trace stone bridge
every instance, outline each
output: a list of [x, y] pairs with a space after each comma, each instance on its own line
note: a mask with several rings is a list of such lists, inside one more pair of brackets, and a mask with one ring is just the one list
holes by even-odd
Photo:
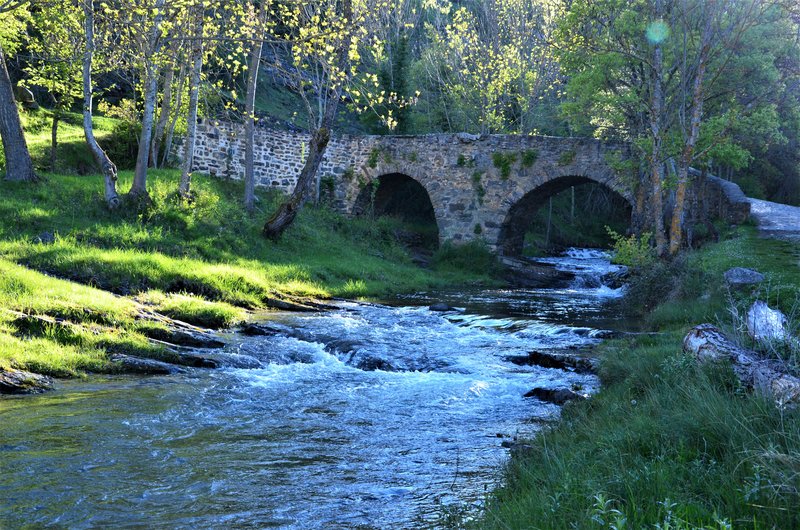
[[[606, 143], [594, 139], [506, 135], [433, 134], [414, 136], [336, 136], [331, 139], [319, 176], [321, 193], [338, 209], [349, 214], [358, 214], [398, 201], [423, 199], [421, 210], [426, 210], [436, 221], [440, 241], [465, 242], [480, 237], [495, 249], [511, 255], [520, 254], [525, 233], [538, 207], [551, 196], [572, 186], [593, 182], [607, 186], [633, 204], [633, 195], [629, 181], [611, 166], [629, 156], [627, 145]], [[308, 134], [257, 127], [255, 162], [257, 185], [289, 192], [294, 186], [306, 155]], [[221, 177], [240, 179], [244, 174], [244, 131], [242, 125], [205, 121], [198, 128], [193, 170]]]

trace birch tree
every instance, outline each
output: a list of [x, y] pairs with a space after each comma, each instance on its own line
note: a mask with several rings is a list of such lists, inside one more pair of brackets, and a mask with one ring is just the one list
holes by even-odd
[[93, 113], [93, 97], [92, 78], [95, 49], [95, 12], [93, 0], [82, 0], [84, 23], [85, 45], [82, 64], [83, 124], [84, 134], [89, 148], [96, 163], [100, 169], [104, 180], [104, 197], [109, 208], [113, 209], [119, 207], [120, 199], [116, 188], [117, 178], [117, 167], [110, 159], [106, 153], [99, 145], [94, 135], [92, 119]]

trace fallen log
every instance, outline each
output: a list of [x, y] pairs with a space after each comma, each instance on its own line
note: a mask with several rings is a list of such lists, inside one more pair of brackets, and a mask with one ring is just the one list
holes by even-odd
[[781, 407], [800, 402], [800, 378], [786, 373], [784, 367], [777, 361], [760, 358], [756, 352], [739, 347], [724, 335], [718, 328], [711, 324], [702, 324], [690, 330], [683, 342], [684, 351], [693, 355], [701, 362], [717, 362], [728, 360], [732, 363], [734, 373], [745, 386], [770, 397]]

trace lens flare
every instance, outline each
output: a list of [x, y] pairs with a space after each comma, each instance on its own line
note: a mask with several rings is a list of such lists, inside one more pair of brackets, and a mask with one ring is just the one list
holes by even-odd
[[663, 42], [669, 35], [670, 31], [669, 26], [664, 21], [661, 20], [650, 23], [646, 31], [646, 36], [649, 42], [656, 44]]

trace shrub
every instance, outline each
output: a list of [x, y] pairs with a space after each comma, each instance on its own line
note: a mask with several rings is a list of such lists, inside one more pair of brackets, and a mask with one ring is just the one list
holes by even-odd
[[465, 272], [484, 273], [492, 274], [499, 271], [499, 264], [495, 256], [483, 241], [474, 240], [463, 244], [455, 244], [447, 241], [433, 256], [432, 263], [436, 270], [453, 270]]
[[612, 261], [615, 263], [632, 267], [646, 267], [653, 264], [656, 259], [655, 251], [650, 245], [651, 233], [647, 232], [639, 236], [632, 234], [628, 238], [616, 232], [609, 227], [605, 227], [607, 232], [613, 241], [614, 257]]
[[527, 168], [531, 167], [535, 163], [538, 158], [539, 154], [537, 150], [533, 149], [529, 149], [522, 152], [521, 157], [521, 163], [522, 167]]
[[500, 171], [500, 176], [502, 180], [507, 180], [510, 176], [512, 167], [517, 160], [517, 153], [511, 153], [495, 152], [492, 156], [493, 165]]

